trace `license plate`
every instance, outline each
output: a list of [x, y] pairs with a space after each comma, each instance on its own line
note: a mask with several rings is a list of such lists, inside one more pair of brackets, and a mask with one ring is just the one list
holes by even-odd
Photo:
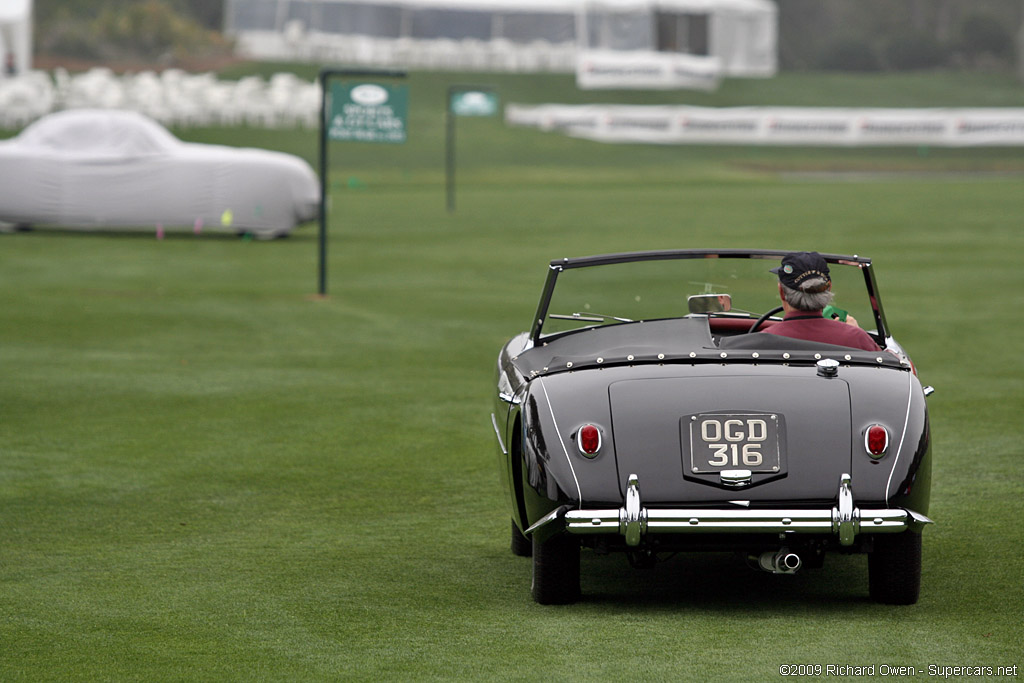
[[690, 417], [690, 471], [695, 474], [707, 474], [730, 470], [748, 470], [753, 473], [774, 473], [780, 471], [779, 420], [778, 415], [767, 413], [739, 413], [735, 414], [698, 414]]

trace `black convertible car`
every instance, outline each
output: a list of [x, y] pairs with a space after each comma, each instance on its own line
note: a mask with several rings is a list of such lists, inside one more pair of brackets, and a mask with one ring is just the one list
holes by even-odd
[[684, 250], [605, 255], [552, 261], [532, 327], [509, 340], [498, 355], [493, 423], [510, 517], [513, 553], [533, 558], [532, 598], [543, 604], [575, 602], [580, 596], [580, 548], [626, 553], [634, 563], [652, 563], [663, 553], [686, 551], [739, 551], [755, 568], [784, 575], [823, 564], [826, 553], [868, 553], [869, 594], [881, 603], [916, 603], [920, 588], [922, 528], [928, 524], [931, 461], [927, 395], [908, 356], [891, 336], [869, 258], [827, 254], [837, 304], [856, 318], [883, 350], [871, 352], [766, 333], [779, 319], [778, 279], [770, 272], [786, 251]]

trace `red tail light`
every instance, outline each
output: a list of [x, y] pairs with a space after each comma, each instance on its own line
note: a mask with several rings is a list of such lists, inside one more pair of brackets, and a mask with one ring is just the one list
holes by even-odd
[[590, 456], [594, 456], [601, 449], [601, 432], [597, 427], [591, 424], [586, 424], [579, 429], [577, 442], [579, 450], [585, 455]]
[[889, 433], [882, 425], [874, 424], [867, 429], [865, 436], [865, 448], [868, 453], [876, 457], [884, 454], [888, 448], [889, 442]]

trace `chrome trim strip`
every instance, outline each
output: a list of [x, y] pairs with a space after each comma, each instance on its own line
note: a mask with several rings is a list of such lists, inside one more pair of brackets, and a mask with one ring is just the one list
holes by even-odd
[[501, 401], [514, 405], [520, 405], [522, 401], [511, 394], [506, 392], [499, 392], [498, 396]]
[[887, 483], [885, 497], [887, 501], [892, 495], [890, 492], [893, 476], [900, 458], [909, 423], [909, 415], [913, 399], [913, 377], [911, 373], [908, 373], [908, 389], [907, 387], [908, 394], [907, 407], [901, 436], [900, 440]]
[[537, 530], [545, 526], [558, 519], [561, 515], [563, 511], [563, 508], [556, 508], [543, 517], [524, 531], [523, 534], [529, 536]]
[[537, 381], [544, 393], [545, 398], [558, 439], [561, 445], [574, 479], [577, 491], [577, 501], [582, 505], [582, 494], [577, 476], [570, 456], [565, 444], [561, 429], [558, 426], [553, 409], [546, 387], [542, 381]]
[[[834, 516], [837, 512], [836, 508], [807, 510], [803, 509], [742, 510], [696, 509], [661, 509], [641, 508], [641, 515], [645, 516], [646, 533], [776, 533], [787, 532], [829, 534], [835, 532]], [[901, 509], [854, 509], [855, 533], [895, 533], [933, 523], [930, 519], [911, 510]], [[616, 509], [582, 509], [566, 511], [565, 516], [566, 528], [572, 534], [619, 534], [621, 525], [620, 521], [625, 512], [624, 508]], [[544, 519], [533, 526], [541, 526]]]
[[[850, 547], [858, 533], [898, 533], [911, 529], [919, 531], [923, 526], [934, 522], [923, 515], [907, 509], [859, 509], [854, 506], [850, 475], [844, 473], [841, 477], [837, 506], [829, 509], [646, 509], [641, 504], [637, 474], [629, 474], [624, 505], [617, 509], [581, 509], [564, 511], [565, 530], [573, 534], [618, 534], [624, 536], [627, 546], [637, 546], [646, 533], [801, 533], [838, 534], [841, 545]], [[560, 508], [533, 525], [526, 534], [553, 521], [564, 508]]]
[[931, 524], [935, 522], [926, 516], [916, 512], [912, 510], [907, 510], [913, 519], [914, 526], [922, 528], [926, 525]]
[[508, 452], [503, 441], [496, 419], [496, 416], [493, 412], [491, 415], [492, 421], [492, 425], [494, 430], [500, 447], [503, 455], [508, 455]]

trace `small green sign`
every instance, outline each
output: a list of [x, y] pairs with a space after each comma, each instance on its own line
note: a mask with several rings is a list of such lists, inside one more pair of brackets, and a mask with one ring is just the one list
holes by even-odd
[[461, 91], [452, 94], [450, 105], [451, 111], [457, 116], [495, 116], [498, 111], [498, 98], [496, 93], [487, 91]]
[[327, 135], [330, 140], [384, 143], [404, 143], [406, 139], [406, 127], [408, 104], [408, 87], [404, 85], [388, 85], [373, 83], [338, 82], [331, 85]]

